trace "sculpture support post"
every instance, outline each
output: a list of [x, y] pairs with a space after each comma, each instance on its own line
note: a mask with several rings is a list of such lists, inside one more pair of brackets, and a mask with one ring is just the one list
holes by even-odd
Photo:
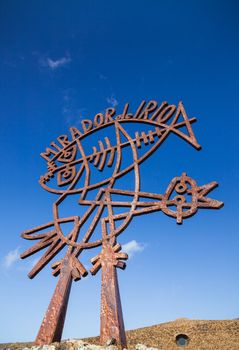
[[52, 298], [43, 320], [35, 342], [36, 345], [40, 345], [49, 344], [53, 342], [60, 342], [61, 340], [62, 334], [67, 308], [70, 292], [72, 281], [72, 268], [69, 259], [65, 259], [62, 265], [59, 279]]
[[104, 345], [108, 339], [115, 338], [117, 344], [123, 348], [127, 348], [127, 345], [125, 331], [123, 317], [121, 304], [119, 288], [116, 267], [113, 262], [110, 256], [112, 252], [112, 248], [111, 245], [106, 243], [104, 250], [105, 259], [101, 259], [102, 275], [101, 297], [100, 338], [101, 344]]

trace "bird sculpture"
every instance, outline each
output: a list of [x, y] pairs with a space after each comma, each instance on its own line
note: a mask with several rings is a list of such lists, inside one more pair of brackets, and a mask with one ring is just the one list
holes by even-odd
[[[129, 104], [126, 104], [122, 113], [117, 116], [114, 108], [107, 108], [105, 115], [101, 113], [96, 114], [93, 121], [89, 119], [82, 121], [82, 132], [74, 127], [70, 129], [71, 139], [63, 135], [40, 155], [47, 161], [47, 171], [39, 180], [41, 186], [46, 190], [58, 196], [52, 207], [53, 218], [50, 222], [23, 232], [22, 237], [29, 240], [38, 240], [34, 245], [21, 254], [21, 258], [25, 258], [43, 249], [48, 248], [27, 276], [34, 278], [61, 250], [65, 249], [63, 258], [52, 263], [53, 275], [59, 277], [55, 291], [42, 323], [36, 339], [36, 344], [41, 345], [61, 340], [72, 280], [78, 281], [89, 273], [80, 258], [84, 251], [101, 246], [101, 252], [91, 259], [92, 267], [89, 272], [93, 275], [102, 269], [101, 310], [101, 322], [100, 335], [102, 345], [110, 338], [115, 338], [117, 344], [123, 348], [127, 347], [116, 268], [125, 269], [127, 257], [117, 240], [119, 235], [124, 231], [134, 216], [160, 211], [176, 220], [177, 224], [182, 224], [183, 220], [195, 214], [199, 208], [220, 208], [224, 203], [208, 198], [207, 194], [218, 185], [215, 181], [201, 187], [185, 173], [172, 179], [164, 194], [142, 192], [140, 186], [140, 164], [156, 151], [171, 134], [178, 136], [199, 150], [200, 146], [195, 137], [191, 125], [197, 118], [188, 118], [182, 102], [175, 106], [164, 102], [159, 106], [156, 101], [143, 101], [134, 114], [128, 112]], [[69, 201], [76, 203], [75, 212], [68, 216], [62, 215], [63, 208], [68, 205]], [[122, 188], [121, 179], [126, 177], [128, 173], [132, 175], [130, 181], [125, 181]]]

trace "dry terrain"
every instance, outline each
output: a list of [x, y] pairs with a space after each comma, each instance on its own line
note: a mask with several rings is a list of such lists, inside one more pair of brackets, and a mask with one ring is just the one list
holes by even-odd
[[[239, 320], [221, 320], [211, 321], [199, 320], [179, 319], [175, 321], [138, 329], [127, 331], [127, 335], [128, 347], [130, 350], [135, 349], [136, 344], [144, 344], [149, 347], [154, 347], [163, 350], [177, 350], [181, 349], [194, 350], [239, 350]], [[0, 344], [0, 349], [21, 349], [25, 347], [30, 347], [33, 343], [15, 343], [13, 344]], [[99, 337], [85, 338], [84, 340], [92, 344], [99, 344]], [[180, 339], [180, 335], [186, 340], [187, 344], [183, 346], [176, 343], [177, 335]], [[62, 344], [57, 346], [58, 349], [67, 349], [67, 345], [63, 342]]]

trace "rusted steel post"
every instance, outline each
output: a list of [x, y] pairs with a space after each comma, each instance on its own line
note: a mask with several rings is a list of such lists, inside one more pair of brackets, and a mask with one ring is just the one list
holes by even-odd
[[101, 259], [102, 274], [101, 297], [101, 305], [100, 328], [100, 341], [103, 346], [106, 343], [108, 339], [115, 338], [117, 345], [123, 348], [127, 348], [126, 336], [125, 331], [122, 311], [120, 295], [117, 274], [116, 266], [114, 265], [110, 256], [112, 251], [111, 244], [104, 246], [105, 259]]
[[40, 345], [49, 344], [53, 342], [60, 342], [61, 340], [62, 334], [67, 308], [70, 292], [72, 281], [72, 268], [70, 263], [68, 259], [65, 259], [62, 265], [59, 279], [57, 285], [50, 303], [42, 323], [35, 342], [36, 345]]

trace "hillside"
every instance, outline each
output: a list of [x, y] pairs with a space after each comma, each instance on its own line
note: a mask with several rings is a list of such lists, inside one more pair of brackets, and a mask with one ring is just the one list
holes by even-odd
[[[178, 319], [175, 321], [161, 324], [127, 331], [128, 349], [135, 349], [136, 344], [143, 344], [149, 347], [154, 347], [163, 350], [176, 350], [180, 349], [195, 350], [239, 350], [239, 320], [206, 321], [201, 320]], [[21, 349], [32, 346], [32, 343], [16, 343], [12, 344], [0, 344], [0, 349]], [[60, 344], [56, 344], [56, 350], [65, 350], [72, 349], [77, 350], [68, 342], [64, 341]], [[99, 344], [99, 337], [92, 337], [83, 340], [91, 344]], [[178, 344], [177, 346], [176, 340], [178, 340]], [[187, 343], [183, 346], [184, 342]]]

